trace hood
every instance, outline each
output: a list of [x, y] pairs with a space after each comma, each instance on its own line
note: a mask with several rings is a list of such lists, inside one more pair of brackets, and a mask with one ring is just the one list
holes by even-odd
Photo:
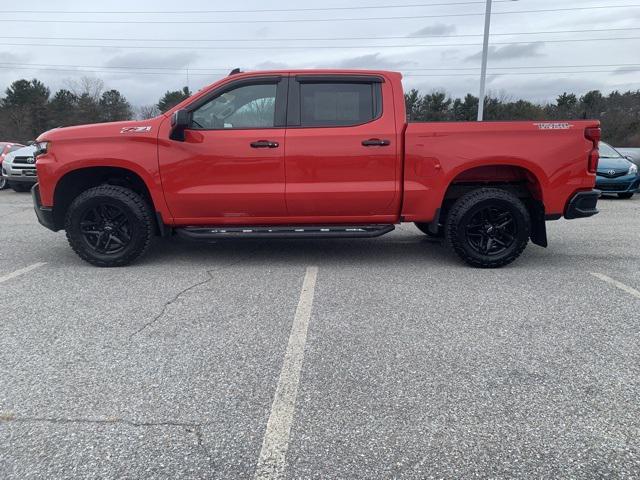
[[90, 138], [100, 138], [117, 136], [121, 135], [150, 136], [157, 135], [157, 127], [164, 118], [162, 115], [151, 119], [136, 121], [126, 121], [102, 123], [90, 124], [56, 128], [43, 133], [38, 137], [37, 141], [54, 141], [70, 139], [76, 140]]
[[597, 170], [599, 171], [616, 170], [617, 172], [622, 171], [627, 172], [632, 162], [622, 157], [610, 158], [604, 157], [600, 157]]
[[9, 163], [13, 161], [14, 158], [19, 157], [32, 157], [37, 147], [33, 146], [27, 146], [13, 151], [9, 153], [5, 156], [4, 161]]

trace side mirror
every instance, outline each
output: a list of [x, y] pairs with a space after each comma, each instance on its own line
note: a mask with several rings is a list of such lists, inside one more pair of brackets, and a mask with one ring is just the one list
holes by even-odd
[[173, 140], [180, 141], [184, 141], [184, 131], [190, 126], [191, 120], [191, 114], [186, 110], [182, 109], [173, 113], [171, 120], [171, 128], [172, 126], [170, 137]]

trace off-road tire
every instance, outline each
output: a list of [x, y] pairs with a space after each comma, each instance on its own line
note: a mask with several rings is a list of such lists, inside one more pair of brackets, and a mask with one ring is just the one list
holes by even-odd
[[[151, 207], [142, 196], [127, 188], [113, 185], [102, 185], [85, 191], [74, 200], [67, 211], [65, 219], [65, 227], [67, 239], [72, 249], [84, 260], [98, 267], [118, 267], [130, 264], [144, 253], [149, 247], [154, 231], [154, 226]], [[81, 223], [86, 217], [89, 211], [99, 210], [101, 205], [106, 205], [110, 208], [121, 211], [125, 217], [128, 241], [121, 250], [113, 253], [100, 253], [91, 244], [88, 239], [92, 238], [82, 231]]]
[[432, 233], [429, 229], [429, 223], [414, 222], [414, 224], [421, 232], [430, 237], [435, 238], [441, 238], [445, 235], [443, 229], [439, 229], [437, 233]]
[[[455, 202], [448, 213], [445, 225], [445, 235], [447, 245], [468, 264], [474, 267], [485, 268], [495, 268], [504, 266], [514, 261], [525, 249], [531, 233], [531, 220], [529, 212], [521, 200], [509, 192], [496, 188], [479, 188], [464, 195]], [[490, 254], [480, 253], [473, 245], [474, 239], [478, 234], [472, 233], [473, 237], [469, 235], [471, 228], [478, 228], [472, 221], [488, 209], [494, 209], [498, 211], [504, 211], [512, 220], [510, 232], [500, 239], [503, 243], [509, 236], [513, 239], [502, 252]], [[495, 235], [495, 227], [492, 231], [486, 231], [487, 227], [481, 227], [484, 235]], [[505, 227], [501, 227], [503, 233]]]

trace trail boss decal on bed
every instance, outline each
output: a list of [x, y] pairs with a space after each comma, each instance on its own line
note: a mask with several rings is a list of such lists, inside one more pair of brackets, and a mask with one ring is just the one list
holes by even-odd
[[555, 130], [559, 129], [563, 130], [565, 129], [569, 129], [573, 127], [573, 124], [560, 122], [551, 122], [553, 123], [545, 122], [542, 122], [538, 123], [533, 123], [541, 130]]
[[120, 131], [121, 134], [130, 133], [140, 133], [147, 132], [151, 131], [151, 126], [138, 126], [136, 127], [123, 127]]

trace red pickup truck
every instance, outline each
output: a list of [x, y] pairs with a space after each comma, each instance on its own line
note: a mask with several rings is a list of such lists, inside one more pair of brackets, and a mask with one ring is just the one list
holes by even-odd
[[400, 222], [414, 222], [424, 234], [442, 237], [464, 261], [475, 267], [501, 267], [519, 257], [530, 239], [536, 245], [547, 246], [545, 220], [594, 216], [599, 192], [594, 190], [600, 132], [598, 121], [407, 123], [400, 73], [386, 71], [304, 70], [236, 73], [206, 87], [168, 112], [150, 120], [84, 125], [51, 130], [38, 137], [37, 169], [38, 183], [32, 190], [38, 220], [53, 231], [65, 229], [69, 243], [79, 256], [96, 266], [122, 266], [144, 253], [154, 235], [181, 235], [192, 239], [312, 237], [374, 237], [389, 232]]

